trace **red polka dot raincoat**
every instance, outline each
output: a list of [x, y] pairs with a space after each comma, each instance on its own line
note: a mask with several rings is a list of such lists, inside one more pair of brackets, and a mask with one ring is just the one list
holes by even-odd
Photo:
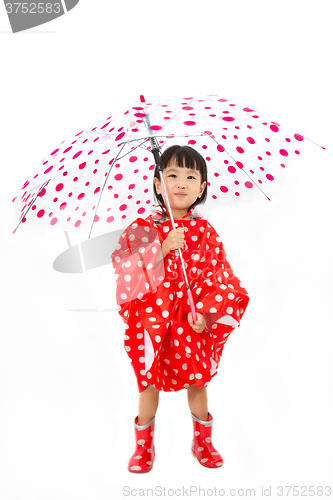
[[216, 373], [223, 349], [229, 335], [239, 324], [249, 301], [248, 294], [228, 264], [221, 240], [213, 227], [197, 212], [192, 210], [183, 218], [175, 221], [176, 227], [185, 227], [185, 246], [182, 251], [189, 283], [193, 295], [196, 311], [204, 315], [206, 322], [206, 328], [201, 334], [197, 333], [189, 326], [188, 315], [190, 311], [185, 280], [178, 251], [170, 251], [163, 260], [160, 246], [173, 228], [167, 213], [162, 207], [153, 206], [152, 214], [145, 219], [138, 218], [123, 232], [112, 258], [117, 284], [117, 300], [119, 313], [125, 323], [125, 349], [129, 357], [137, 379], [139, 393], [149, 384], [161, 390], [168, 391], [177, 391], [194, 384], [198, 387], [206, 386]]

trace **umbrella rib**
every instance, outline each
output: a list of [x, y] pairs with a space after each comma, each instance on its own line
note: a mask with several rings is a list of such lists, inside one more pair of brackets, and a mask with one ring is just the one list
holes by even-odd
[[90, 134], [94, 134], [110, 136], [114, 136], [118, 135], [118, 132], [116, 133], [99, 132], [97, 132], [99, 131], [85, 131], [85, 133]]
[[325, 150], [326, 148], [322, 146], [314, 141], [304, 136], [303, 135], [304, 139], [305, 139], [321, 148]]
[[39, 195], [39, 194], [43, 189], [50, 181], [49, 179], [48, 181], [43, 184], [40, 188], [35, 198], [30, 202], [29, 206], [26, 211], [21, 218], [19, 222], [14, 231], [14, 233], [15, 233], [21, 223], [23, 219], [26, 215], [27, 213], [33, 205], [34, 201], [36, 200]]
[[[166, 123], [161, 127], [163, 128], [167, 125], [177, 116], [178, 116], [179, 112], [180, 114], [182, 110], [182, 107], [176, 114], [169, 118], [171, 119], [166, 122], [168, 123]], [[193, 101], [198, 97], [195, 97], [186, 104], [189, 104], [193, 102], [191, 101]]]
[[102, 195], [105, 188], [106, 183], [110, 174], [112, 168], [115, 162], [116, 161], [117, 161], [119, 156], [124, 148], [126, 144], [125, 142], [123, 145], [123, 146], [113, 161], [105, 180], [101, 192], [96, 208], [92, 223], [88, 239], [90, 238], [93, 227], [95, 221], [95, 217], [97, 213]]
[[[145, 142], [149, 141], [149, 140], [148, 136], [145, 140], [138, 145], [134, 147], [136, 148], [133, 149], [140, 148], [146, 150], [144, 151], [149, 151], [149, 149], [143, 146], [142, 146]], [[139, 139], [132, 139], [130, 142], [131, 144], [137, 142], [142, 141], [143, 138]], [[133, 151], [132, 149], [131, 151]]]
[[[244, 168], [241, 169], [256, 186], [269, 201], [271, 201], [270, 199], [260, 187], [256, 182], [247, 172]], [[214, 138], [208, 134], [204, 134], [208, 137], [209, 137], [219, 145], [223, 148], [223, 149], [233, 161], [237, 164], [236, 160], [233, 157], [225, 148], [222, 144], [221, 144]]]
[[[200, 137], [206, 134], [198, 133], [192, 133], [184, 135], [184, 134], [177, 135], [169, 133], [170, 137], [168, 138], [183, 137]], [[85, 132], [88, 133], [102, 135], [111, 136], [117, 134], [112, 134], [97, 132]], [[154, 134], [153, 137], [157, 138], [159, 137], [164, 138], [165, 136], [169, 134], [161, 134], [163, 135], [158, 134]], [[131, 139], [129, 141], [130, 143], [142, 140], [143, 138], [142, 136], [141, 138], [137, 138]], [[127, 140], [123, 142], [118, 143], [121, 144], [127, 143]], [[102, 147], [98, 148], [94, 148], [96, 149], [100, 149], [104, 147], [103, 145]]]
[[[167, 125], [177, 116], [178, 116], [179, 112], [180, 114], [182, 110], [182, 107], [180, 110], [171, 117], [170, 118], [163, 126], [162, 124], [162, 129]], [[188, 104], [192, 102], [192, 101], [196, 99], [196, 97], [193, 98], [193, 99], [188, 102]], [[146, 127], [148, 131], [147, 123], [146, 126]], [[176, 101], [173, 101], [169, 104], [173, 104], [171, 103]], [[155, 137], [157, 137], [156, 134]], [[145, 124], [144, 120], [143, 121]], [[181, 137], [183, 137], [182, 135]]]
[[[176, 114], [171, 117], [170, 118], [162, 127], [163, 128], [169, 124], [180, 112], [181, 114], [182, 109], [182, 107]], [[187, 105], [190, 104], [198, 98], [200, 96], [196, 96], [192, 98], [192, 99], [187, 102]], [[222, 106], [220, 106], [219, 111], [220, 111], [225, 108]], [[170, 104], [172, 104], [171, 102]], [[200, 135], [202, 135], [201, 133]]]
[[[127, 143], [128, 142], [124, 143], [121, 149], [113, 161], [105, 180], [97, 204], [96, 208], [88, 238], [88, 240], [91, 236], [93, 226], [95, 222], [95, 217], [97, 213], [101, 199], [103, 193], [107, 182], [111, 171], [116, 161], [121, 159], [122, 158], [123, 158], [137, 148], [141, 146], [139, 145], [137, 146], [122, 156], [120, 156], [120, 155]], [[150, 139], [145, 139], [145, 140], [141, 145], [145, 142], [146, 142]]]
[[[127, 152], [122, 156], [121, 157], [117, 156], [118, 161], [119, 160], [123, 158], [127, 155], [131, 153], [136, 149], [142, 146], [145, 142], [149, 141], [149, 138], [145, 138], [141, 144], [137, 145], [131, 149], [131, 150]], [[120, 143], [123, 144], [123, 148], [127, 143], [127, 142], [125, 143]], [[121, 149], [120, 153], [122, 151]], [[144, 149], [146, 149], [145, 147]]]

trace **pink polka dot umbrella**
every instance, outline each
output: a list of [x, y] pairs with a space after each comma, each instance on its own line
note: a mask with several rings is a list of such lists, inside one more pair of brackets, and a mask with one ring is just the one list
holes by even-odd
[[21, 226], [58, 228], [69, 233], [77, 231], [87, 238], [124, 227], [139, 216], [146, 217], [154, 201], [152, 188], [155, 165], [151, 142], [153, 137], [161, 151], [174, 144], [189, 145], [197, 149], [205, 158], [208, 166], [208, 203], [228, 204], [250, 201], [256, 199], [270, 200], [272, 187], [276, 178], [284, 174], [293, 160], [300, 154], [305, 138], [300, 134], [287, 132], [276, 122], [266, 120], [254, 110], [216, 95], [203, 95], [156, 103], [140, 102], [125, 109], [115, 116], [109, 116], [105, 119], [65, 140], [46, 156], [36, 170], [24, 183], [14, 200], [17, 212], [17, 228]]

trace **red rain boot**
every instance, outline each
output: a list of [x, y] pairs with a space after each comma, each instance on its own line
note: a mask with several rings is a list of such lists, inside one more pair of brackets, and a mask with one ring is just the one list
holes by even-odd
[[137, 424], [138, 420], [138, 416], [134, 420], [135, 433], [136, 445], [136, 449], [134, 453], [130, 459], [128, 465], [128, 471], [136, 473], [144, 473], [148, 472], [152, 469], [153, 463], [155, 456], [155, 449], [153, 439], [154, 433], [155, 419], [155, 415], [149, 423], [143, 426], [140, 426]]
[[200, 464], [206, 467], [211, 468], [215, 468], [223, 466], [223, 461], [222, 457], [212, 444], [211, 434], [212, 432], [213, 418], [209, 412], [208, 415], [208, 421], [204, 421], [199, 419], [191, 412], [193, 423], [193, 429], [194, 433], [191, 450], [193, 455], [197, 458]]

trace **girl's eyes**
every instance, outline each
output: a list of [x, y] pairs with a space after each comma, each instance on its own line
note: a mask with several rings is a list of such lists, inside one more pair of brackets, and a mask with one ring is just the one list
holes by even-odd
[[[168, 178], [169, 177], [176, 177], [176, 174], [169, 174]], [[188, 178], [195, 179], [196, 179], [194, 176], [190, 175], [189, 174]]]

